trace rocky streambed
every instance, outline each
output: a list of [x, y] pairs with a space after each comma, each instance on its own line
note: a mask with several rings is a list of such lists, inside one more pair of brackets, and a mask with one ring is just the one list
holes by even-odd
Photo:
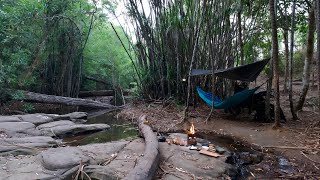
[[[225, 163], [230, 153], [223, 154], [221, 157], [215, 158], [200, 154], [196, 151], [192, 151], [187, 147], [175, 145], [165, 142], [159, 143], [156, 149], [158, 158], [150, 157], [146, 151], [150, 147], [144, 139], [137, 136], [137, 130], [133, 130], [133, 126], [128, 125], [128, 121], [122, 121], [118, 119], [112, 119], [109, 114], [100, 115], [96, 118], [87, 119], [87, 113], [81, 112], [76, 112], [63, 115], [51, 114], [35, 114], [8, 116], [0, 116], [0, 179], [22, 179], [26, 180], [30, 179], [77, 179], [77, 177], [86, 176], [96, 179], [121, 179], [131, 174], [136, 167], [143, 167], [144, 163], [153, 165], [148, 159], [160, 159], [160, 163], [156, 174], [153, 178], [164, 179], [193, 179], [197, 177], [207, 179], [226, 178], [233, 174], [237, 173], [234, 165]], [[168, 138], [177, 138], [186, 139], [186, 134], [175, 133], [168, 136]], [[129, 131], [134, 138], [128, 139], [126, 133]], [[145, 173], [154, 173], [155, 168], [149, 170], [145, 170]], [[158, 144], [156, 138], [151, 142]], [[140, 170], [135, 172], [139, 174]]]

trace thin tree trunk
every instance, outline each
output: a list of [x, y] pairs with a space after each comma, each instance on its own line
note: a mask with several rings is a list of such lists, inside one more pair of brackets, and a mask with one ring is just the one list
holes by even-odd
[[[316, 0], [316, 7], [317, 11], [316, 16], [317, 35], [317, 52], [316, 57], [317, 61], [318, 77], [317, 75], [318, 91], [318, 106], [320, 107], [320, 0]], [[319, 109], [320, 112], [320, 108]]]
[[240, 61], [241, 65], [244, 65], [245, 64], [244, 59], [243, 41], [242, 34], [241, 16], [241, 12], [240, 10], [237, 14], [237, 16], [238, 22], [237, 20], [238, 28], [238, 34], [239, 32], [238, 38], [240, 50]]
[[199, 20], [199, 23], [196, 29], [196, 34], [194, 43], [193, 47], [192, 56], [189, 68], [188, 77], [187, 95], [186, 106], [184, 110], [184, 114], [183, 119], [184, 123], [187, 119], [187, 113], [189, 105], [191, 84], [191, 75], [192, 69], [196, 56], [197, 49], [198, 43], [200, 36], [200, 31], [202, 22], [202, 18], [203, 14], [201, 14], [201, 16]]
[[273, 85], [275, 89], [274, 91], [275, 97], [275, 107], [274, 111], [275, 117], [275, 121], [274, 126], [275, 128], [280, 127], [280, 103], [279, 84], [279, 67], [278, 46], [277, 29], [275, 7], [275, 0], [270, 0], [269, 2], [270, 14], [271, 18], [272, 36], [272, 45], [273, 71]]
[[295, 14], [296, 0], [293, 0], [292, 12], [291, 25], [291, 30], [290, 47], [290, 52], [289, 69], [289, 94], [290, 110], [292, 115], [292, 119], [297, 121], [298, 117], [294, 108], [293, 99], [292, 80], [293, 82], [293, 60], [294, 42], [294, 37], [295, 19]]
[[308, 24], [309, 30], [308, 29], [307, 48], [307, 52], [304, 65], [303, 78], [303, 85], [302, 90], [300, 95], [299, 100], [296, 107], [296, 111], [301, 110], [302, 110], [309, 87], [310, 81], [310, 72], [311, 64], [313, 56], [314, 43], [315, 23], [315, 18], [314, 7], [310, 8]]
[[284, 29], [284, 37], [285, 53], [285, 69], [284, 84], [284, 89], [283, 89], [286, 94], [288, 91], [288, 83], [289, 67], [289, 54], [288, 39], [288, 29]]

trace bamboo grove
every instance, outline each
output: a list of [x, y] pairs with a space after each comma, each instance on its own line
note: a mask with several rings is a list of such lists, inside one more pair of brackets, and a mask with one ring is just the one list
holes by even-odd
[[[263, 35], [270, 32], [265, 26], [263, 19], [268, 18], [267, 11], [268, 2], [264, 1], [256, 1], [255, 3], [247, 2], [249, 4], [229, 0], [225, 1], [198, 1], [184, 0], [170, 1], [166, 0], [154, 1], [149, 1], [148, 8], [149, 6], [152, 12], [146, 12], [142, 1], [128, 0], [127, 5], [129, 10], [129, 14], [133, 21], [135, 26], [135, 35], [137, 39], [135, 46], [135, 51], [137, 55], [138, 63], [144, 78], [142, 80], [144, 95], [148, 97], [165, 99], [173, 96], [181, 100], [186, 100], [188, 82], [194, 86], [196, 84], [211, 85], [211, 77], [197, 78], [191, 80], [188, 78], [192, 68], [213, 69], [223, 69], [256, 61], [260, 58], [261, 51], [268, 51], [271, 49], [261, 48], [270, 45], [270, 39], [266, 39], [260, 40]], [[217, 79], [216, 90], [222, 94], [219, 95], [230, 95], [230, 87], [232, 84], [227, 80]], [[260, 41], [257, 45], [253, 43]]]

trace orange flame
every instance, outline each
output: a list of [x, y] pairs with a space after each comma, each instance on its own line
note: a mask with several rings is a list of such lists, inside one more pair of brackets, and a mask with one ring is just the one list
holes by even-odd
[[195, 128], [193, 124], [192, 122], [192, 124], [189, 131], [188, 130], [188, 134], [195, 134]]

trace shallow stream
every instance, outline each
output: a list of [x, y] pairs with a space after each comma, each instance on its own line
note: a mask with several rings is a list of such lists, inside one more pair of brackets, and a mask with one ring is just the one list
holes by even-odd
[[126, 120], [117, 117], [116, 113], [106, 113], [104, 114], [93, 117], [89, 117], [86, 123], [87, 124], [91, 124], [104, 123], [110, 125], [110, 129], [107, 130], [89, 134], [84, 134], [66, 138], [64, 138], [63, 142], [65, 142], [73, 146], [83, 145], [95, 143], [101, 143], [122, 140], [127, 140], [136, 138], [138, 135], [138, 130], [133, 124]]

